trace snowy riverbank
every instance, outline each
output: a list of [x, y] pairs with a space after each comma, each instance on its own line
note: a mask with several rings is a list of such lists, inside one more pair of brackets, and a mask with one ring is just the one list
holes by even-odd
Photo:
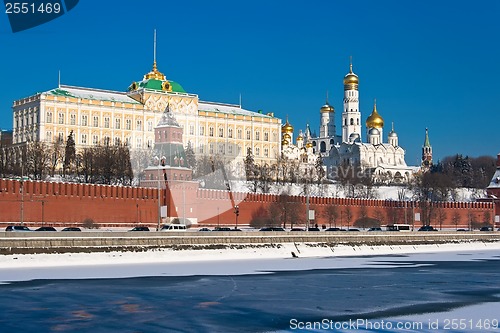
[[497, 252], [500, 256], [500, 242], [464, 242], [445, 244], [376, 246], [353, 246], [339, 245], [330, 247], [323, 244], [299, 243], [291, 243], [253, 246], [249, 244], [221, 249], [185, 250], [164, 249], [139, 252], [77, 253], [8, 255], [0, 256], [0, 281], [15, 281], [37, 279], [114, 278], [148, 276], [228, 275], [243, 274], [258, 274], [278, 270], [300, 270], [334, 268], [358, 267], [374, 256], [404, 256], [408, 255], [424, 257], [430, 254], [441, 254], [449, 260], [449, 256], [463, 259], [465, 255], [470, 259], [481, 256], [483, 252]]

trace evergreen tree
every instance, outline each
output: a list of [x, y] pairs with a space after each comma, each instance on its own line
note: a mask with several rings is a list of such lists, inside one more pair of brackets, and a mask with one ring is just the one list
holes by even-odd
[[194, 171], [196, 168], [196, 159], [194, 149], [191, 142], [192, 141], [188, 141], [187, 147], [185, 148], [186, 162], [189, 168], [190, 168]]
[[65, 175], [67, 172], [71, 172], [71, 167], [74, 163], [76, 158], [76, 155], [75, 142], [73, 138], [73, 132], [72, 130], [68, 136], [65, 149], [65, 153], [63, 171]]

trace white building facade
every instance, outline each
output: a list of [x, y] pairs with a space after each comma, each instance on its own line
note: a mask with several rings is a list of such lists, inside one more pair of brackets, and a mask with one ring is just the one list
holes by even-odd
[[183, 142], [186, 147], [190, 141], [196, 155], [219, 155], [229, 161], [236, 161], [241, 164], [248, 148], [252, 149], [256, 162], [270, 164], [279, 156], [281, 149], [281, 119], [274, 117], [273, 113], [265, 114], [244, 109], [239, 105], [200, 101], [197, 94], [187, 93], [178, 82], [168, 80], [163, 73], [159, 72], [155, 60], [152, 70], [144, 76], [143, 80], [133, 82], [126, 92], [110, 91], [90, 88], [61, 85], [56, 88], [14, 101], [13, 106], [13, 143], [18, 146], [31, 141], [41, 141], [51, 144], [58, 140], [63, 142], [72, 132], [77, 149], [100, 144], [106, 141], [115, 144], [126, 144], [132, 149], [152, 149], [154, 144], [154, 127], [159, 121], [167, 105], [184, 131]]

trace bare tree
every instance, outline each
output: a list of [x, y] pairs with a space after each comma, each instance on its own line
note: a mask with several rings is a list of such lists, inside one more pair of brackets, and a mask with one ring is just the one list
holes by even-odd
[[445, 220], [446, 220], [447, 216], [447, 215], [444, 209], [440, 206], [436, 208], [436, 218], [439, 224], [440, 231], [442, 229], [442, 225]]
[[42, 180], [46, 174], [50, 164], [51, 159], [50, 152], [47, 146], [44, 142], [35, 141], [27, 144], [26, 155], [26, 160], [27, 174], [32, 175], [33, 179]]
[[339, 210], [338, 206], [331, 204], [329, 205], [328, 205], [323, 209], [322, 216], [327, 219], [330, 228], [331, 227], [333, 222], [335, 228], [336, 227], [337, 227], [336, 223], [339, 216]]
[[346, 206], [345, 210], [344, 211], [344, 217], [347, 223], [347, 228], [349, 229], [354, 216], [352, 210], [350, 206]]
[[461, 216], [459, 212], [455, 212], [452, 217], [452, 222], [454, 225], [456, 230], [457, 229], [458, 231], [458, 226], [461, 222]]
[[384, 224], [385, 219], [385, 215], [383, 211], [384, 210], [378, 209], [376, 209], [374, 213], [375, 218], [380, 221], [381, 224]]

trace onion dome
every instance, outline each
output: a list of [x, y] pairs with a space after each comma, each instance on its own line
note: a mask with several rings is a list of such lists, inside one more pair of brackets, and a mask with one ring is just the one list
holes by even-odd
[[326, 102], [326, 104], [321, 107], [320, 112], [322, 113], [335, 112], [334, 108]]
[[350, 142], [354, 142], [358, 141], [359, 143], [360, 139], [360, 135], [357, 133], [352, 133], [351, 135], [350, 133], [349, 140]]
[[310, 141], [306, 143], [306, 148], [312, 148], [313, 146], [313, 145]]
[[394, 123], [392, 123], [392, 129], [390, 133], [388, 135], [389, 138], [395, 138], [393, 137], [397, 138], [397, 134], [394, 130]]
[[285, 139], [283, 139], [282, 142], [282, 146], [288, 145], [289, 143], [289, 141]]
[[369, 117], [367, 118], [366, 123], [366, 127], [369, 128], [376, 128], [380, 129], [383, 128], [384, 124], [384, 121], [377, 111], [376, 106], [376, 102], [375, 100], [373, 110]]
[[380, 131], [376, 128], [371, 128], [369, 131], [369, 135], [377, 136], [380, 135]]
[[282, 127], [282, 133], [293, 133], [293, 126], [288, 122], [288, 118], [287, 116], [287, 120], [286, 122]]
[[352, 62], [351, 60], [350, 66], [350, 70], [348, 74], [346, 75], [345, 76], [343, 82], [344, 86], [344, 90], [350, 90], [354, 89], [357, 90], [359, 82], [359, 79], [357, 75], [353, 73], [352, 68]]
[[290, 134], [286, 133], [283, 135], [283, 139], [286, 140], [290, 141], [291, 137]]
[[303, 141], [304, 140], [302, 134], [299, 134], [299, 135], [296, 140], [299, 141]]

